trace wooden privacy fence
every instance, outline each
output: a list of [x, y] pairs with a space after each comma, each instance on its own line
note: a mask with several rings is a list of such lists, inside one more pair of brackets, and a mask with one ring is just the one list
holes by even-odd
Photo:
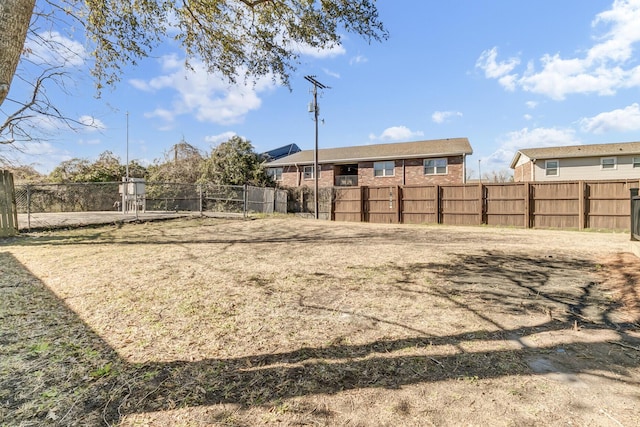
[[0, 170], [0, 237], [4, 237], [17, 235], [18, 231], [17, 211], [16, 206], [13, 178], [12, 174], [8, 171], [4, 170]]
[[484, 225], [532, 228], [590, 229], [630, 230], [630, 188], [640, 186], [640, 180], [618, 180], [610, 181], [544, 182], [520, 183], [492, 183], [449, 185], [364, 187], [334, 188], [331, 218], [337, 221], [358, 221], [384, 223], [432, 223], [452, 225]]

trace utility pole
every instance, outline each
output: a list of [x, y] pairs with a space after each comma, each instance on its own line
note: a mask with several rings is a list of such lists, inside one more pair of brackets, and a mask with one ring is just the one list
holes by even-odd
[[127, 184], [129, 181], [129, 113], [127, 110], [126, 115], [126, 178]]
[[317, 81], [313, 75], [303, 77], [308, 81], [313, 84], [313, 108], [315, 127], [315, 137], [314, 160], [314, 167], [313, 171], [314, 175], [314, 195], [315, 215], [315, 219], [319, 219], [319, 203], [318, 196], [319, 188], [318, 179], [319, 175], [318, 154], [318, 124], [319, 108], [317, 100], [317, 96], [318, 88], [323, 89], [328, 89], [329, 87]]

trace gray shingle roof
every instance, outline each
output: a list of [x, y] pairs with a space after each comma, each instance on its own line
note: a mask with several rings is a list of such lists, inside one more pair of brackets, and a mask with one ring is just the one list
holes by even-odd
[[[334, 148], [318, 149], [318, 163], [337, 163], [402, 159], [460, 155], [474, 153], [467, 138], [451, 138], [447, 139], [430, 140], [399, 143], [380, 144]], [[314, 150], [304, 150], [286, 157], [267, 163], [269, 167], [293, 165], [310, 164], [314, 163]]]
[[535, 148], [519, 150], [515, 155], [511, 163], [511, 168], [514, 168], [520, 156], [524, 155], [532, 159], [576, 158], [579, 157], [599, 157], [604, 156], [627, 155], [640, 154], [640, 142], [628, 142], [626, 143], [618, 143], [598, 144]]

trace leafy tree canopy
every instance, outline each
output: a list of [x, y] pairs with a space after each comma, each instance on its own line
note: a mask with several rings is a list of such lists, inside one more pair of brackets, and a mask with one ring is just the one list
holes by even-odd
[[149, 182], [183, 183], [187, 184], [196, 183], [200, 178], [204, 162], [204, 157], [198, 148], [191, 145], [183, 140], [164, 153], [164, 159], [155, 161], [153, 165], [149, 166], [147, 178]]
[[[119, 157], [114, 155], [111, 151], [104, 151], [93, 163], [86, 159], [76, 158], [61, 162], [49, 175], [49, 180], [55, 182], [120, 182], [125, 175], [126, 167], [121, 164]], [[138, 163], [134, 161], [129, 164], [129, 175], [132, 177], [144, 177], [146, 172], [145, 168]]]
[[234, 136], [226, 142], [222, 143], [213, 150], [210, 156], [205, 162], [203, 175], [201, 179], [219, 185], [242, 185], [247, 184], [257, 186], [273, 186], [273, 181], [267, 174], [259, 155], [255, 152], [251, 142], [238, 136]]

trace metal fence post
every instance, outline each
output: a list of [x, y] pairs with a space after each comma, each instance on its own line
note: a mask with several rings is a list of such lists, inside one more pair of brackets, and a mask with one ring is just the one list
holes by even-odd
[[27, 194], [27, 228], [30, 233], [31, 223], [31, 187], [28, 183], [26, 186]]
[[198, 184], [199, 202], [199, 212], [202, 217], [203, 214], [203, 193], [202, 184]]
[[243, 187], [243, 218], [246, 218], [247, 216], [248, 193], [248, 187], [246, 183]]

